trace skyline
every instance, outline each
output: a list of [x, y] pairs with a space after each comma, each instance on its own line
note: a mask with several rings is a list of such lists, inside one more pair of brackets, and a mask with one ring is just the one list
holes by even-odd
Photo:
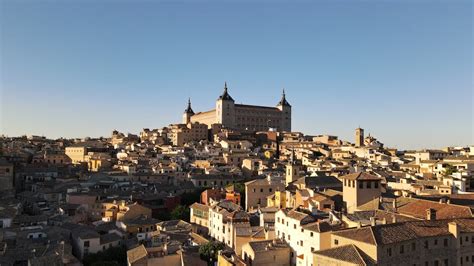
[[233, 99], [238, 103], [275, 106], [284, 87], [293, 109], [293, 129], [310, 135], [331, 134], [352, 142], [354, 129], [360, 126], [390, 147], [405, 148], [440, 148], [445, 146], [473, 144], [472, 41], [472, 3], [468, 1], [420, 1], [412, 4], [406, 1], [366, 2], [309, 2], [248, 3], [203, 1], [195, 4], [145, 1], [134, 4], [126, 1], [112, 4], [108, 2], [26, 2], [1, 1], [1, 16], [1, 133], [11, 136], [27, 134], [61, 137], [109, 136], [112, 129], [136, 134], [143, 128], [158, 128], [179, 122], [190, 96], [195, 112], [209, 109], [221, 93], [226, 80]]

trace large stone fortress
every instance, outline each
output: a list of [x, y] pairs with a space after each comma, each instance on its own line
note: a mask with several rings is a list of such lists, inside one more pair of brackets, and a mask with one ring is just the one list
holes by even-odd
[[195, 113], [191, 107], [191, 101], [188, 102], [188, 106], [183, 115], [183, 123], [188, 124], [189, 122], [193, 123], [197, 122], [205, 124], [209, 127], [214, 124], [221, 124], [223, 127], [237, 130], [260, 131], [264, 131], [272, 128], [278, 131], [291, 131], [291, 106], [286, 99], [284, 90], [280, 102], [274, 107], [260, 106], [240, 104], [236, 104], [233, 98], [229, 95], [226, 82], [223, 94], [216, 100], [216, 108], [208, 111]]

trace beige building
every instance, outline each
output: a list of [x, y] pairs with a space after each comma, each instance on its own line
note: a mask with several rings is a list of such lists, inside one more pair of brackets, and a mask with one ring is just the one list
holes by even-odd
[[277, 191], [285, 191], [285, 184], [279, 181], [275, 181], [270, 178], [266, 178], [264, 179], [256, 179], [245, 183], [246, 200], [245, 205], [247, 211], [255, 208], [262, 207], [267, 207], [267, 198], [272, 195]]
[[331, 248], [315, 252], [313, 256], [313, 266], [340, 265], [446, 265], [472, 265], [474, 258], [474, 218], [434, 220], [420, 221], [411, 221], [399, 223], [364, 227], [334, 232], [331, 237]]
[[196, 224], [206, 227], [209, 227], [209, 206], [203, 204], [197, 203], [193, 203], [190, 207], [190, 222]]
[[290, 245], [291, 249], [290, 258], [291, 256], [291, 265], [311, 266], [313, 262], [312, 252], [330, 247], [331, 227], [328, 223], [319, 221], [313, 216], [296, 210], [280, 209], [275, 216], [275, 229], [277, 238], [285, 241]]
[[206, 125], [210, 128], [214, 124], [222, 124], [223, 127], [240, 130], [259, 131], [266, 131], [270, 128], [276, 129], [279, 131], [291, 131], [291, 106], [286, 99], [285, 92], [283, 92], [281, 100], [276, 107], [259, 106], [239, 104], [236, 104], [233, 98], [229, 94], [225, 83], [223, 94], [216, 100], [216, 108], [209, 111], [194, 113], [190, 107], [190, 103], [188, 101], [188, 107], [183, 115], [183, 121], [198, 122]]
[[290, 265], [290, 248], [286, 242], [276, 239], [271, 240], [251, 241], [242, 246], [242, 259], [249, 265], [274, 266], [286, 266]]
[[352, 213], [358, 210], [377, 210], [379, 207], [379, 199], [381, 195], [381, 179], [378, 177], [365, 172], [359, 172], [340, 177], [343, 181], [343, 200], [346, 206], [347, 213]]
[[66, 147], [65, 150], [65, 154], [70, 158], [72, 163], [75, 164], [79, 164], [83, 162], [85, 162], [85, 157], [87, 154], [87, 147], [81, 146], [73, 146], [69, 147]]
[[178, 146], [182, 146], [186, 143], [193, 141], [197, 141], [204, 140], [208, 139], [208, 129], [206, 125], [195, 122], [194, 123], [180, 124], [176, 124], [170, 125], [169, 130], [168, 136], [173, 145]]

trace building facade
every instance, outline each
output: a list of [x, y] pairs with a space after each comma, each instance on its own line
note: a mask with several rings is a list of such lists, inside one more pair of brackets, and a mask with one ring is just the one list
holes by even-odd
[[206, 124], [209, 128], [214, 124], [220, 124], [224, 127], [232, 129], [247, 131], [267, 131], [270, 127], [279, 131], [291, 131], [291, 106], [286, 99], [285, 91], [283, 92], [282, 97], [276, 107], [259, 106], [240, 104], [236, 104], [233, 98], [228, 94], [227, 84], [225, 84], [223, 93], [216, 101], [215, 109], [203, 112], [193, 113], [190, 101], [183, 115], [183, 123], [193, 122], [198, 122], [202, 124]]

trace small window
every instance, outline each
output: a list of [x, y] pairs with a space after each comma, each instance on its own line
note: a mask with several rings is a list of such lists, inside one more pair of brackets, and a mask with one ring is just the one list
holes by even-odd
[[403, 254], [404, 252], [404, 245], [401, 245], [400, 248], [400, 254]]
[[444, 239], [444, 246], [447, 247], [448, 245], [448, 239]]
[[412, 251], [415, 251], [416, 249], [416, 244], [414, 243], [412, 243], [411, 246]]
[[338, 245], [339, 241], [338, 243], [338, 239], [335, 239], [334, 242], [335, 245]]
[[392, 249], [390, 248], [388, 248], [387, 251], [388, 256], [392, 256]]

